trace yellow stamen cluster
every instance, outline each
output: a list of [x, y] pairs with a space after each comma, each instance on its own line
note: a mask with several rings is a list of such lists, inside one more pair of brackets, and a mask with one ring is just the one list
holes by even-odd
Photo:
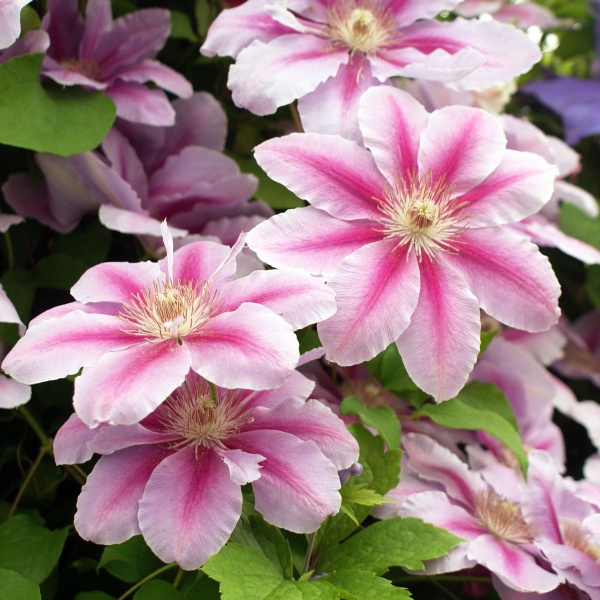
[[101, 68], [95, 61], [78, 58], [68, 58], [60, 61], [60, 65], [63, 69], [81, 74], [89, 79], [96, 80], [100, 74]]
[[560, 524], [562, 534], [565, 545], [576, 549], [585, 554], [600, 565], [600, 548], [591, 541], [588, 535], [582, 528], [580, 523], [573, 520], [563, 519]]
[[462, 228], [459, 224], [465, 216], [462, 211], [463, 205], [454, 201], [452, 197], [452, 187], [441, 178], [434, 182], [430, 173], [423, 176], [411, 175], [408, 179], [400, 178], [384, 190], [381, 199], [377, 199], [379, 211], [373, 218], [382, 226], [380, 231], [386, 239], [397, 239], [397, 247], [408, 246], [409, 252], [414, 250], [420, 261], [424, 253], [431, 258], [440, 250], [456, 252], [459, 241], [456, 236]]
[[128, 303], [124, 304], [119, 317], [131, 326], [123, 331], [143, 338], [147, 341], [160, 341], [165, 339], [174, 338], [180, 339], [190, 333], [198, 330], [208, 321], [218, 308], [218, 293], [211, 291], [207, 282], [200, 288], [197, 283], [173, 283], [169, 281], [161, 282], [155, 281], [152, 288], [145, 288], [138, 294], [134, 295]]
[[358, 51], [368, 54], [390, 45], [394, 39], [397, 27], [390, 14], [385, 11], [375, 2], [370, 3], [355, 1], [337, 1], [328, 13], [329, 36], [333, 45], [349, 48], [352, 53]]
[[495, 537], [516, 543], [531, 543], [533, 539], [532, 529], [525, 521], [519, 507], [510, 500], [498, 495], [493, 490], [487, 490], [477, 494], [475, 501], [475, 509], [477, 518]]

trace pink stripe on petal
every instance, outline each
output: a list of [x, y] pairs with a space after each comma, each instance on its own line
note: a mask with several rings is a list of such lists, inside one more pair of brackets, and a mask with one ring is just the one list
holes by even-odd
[[176, 71], [157, 61], [148, 59], [138, 64], [123, 68], [119, 73], [119, 79], [129, 82], [144, 83], [150, 81], [159, 87], [176, 95], [183, 98], [187, 98], [191, 97], [193, 93], [193, 89], [189, 81]]
[[371, 151], [379, 169], [391, 183], [399, 178], [408, 180], [412, 174], [417, 174], [417, 157], [421, 135], [427, 124], [429, 116], [423, 106], [407, 93], [392, 87], [384, 86], [367, 91], [361, 98], [359, 113], [359, 121], [365, 144]]
[[141, 446], [122, 450], [114, 454], [101, 457], [82, 489], [77, 502], [77, 510], [74, 520], [75, 527], [82, 538], [101, 544], [118, 544], [141, 532], [138, 523], [138, 509], [140, 499], [150, 476], [156, 467], [165, 458], [165, 450], [155, 446]]
[[557, 322], [560, 312], [558, 306], [560, 287], [553, 272], [548, 259], [539, 252], [538, 248], [526, 239], [511, 232], [505, 228], [500, 227], [492, 229], [473, 229], [464, 231], [461, 235], [458, 255], [447, 254], [444, 259], [455, 268], [467, 282], [469, 288], [477, 298], [482, 309], [495, 318], [507, 325], [527, 331], [544, 331]]
[[333, 290], [325, 285], [324, 280], [297, 271], [285, 270], [281, 271], [270, 270], [268, 271], [255, 271], [246, 277], [235, 280], [223, 286], [222, 291], [224, 302], [223, 310], [234, 310], [244, 302], [251, 302], [264, 305], [280, 316], [296, 330], [330, 317], [336, 311], [335, 295]]
[[291, 434], [300, 439], [314, 442], [322, 453], [340, 470], [348, 468], [358, 460], [359, 447], [356, 441], [346, 428], [342, 420], [328, 408], [316, 400], [307, 401], [287, 399], [276, 406], [271, 408], [257, 407], [252, 414], [254, 421], [245, 427], [244, 431], [257, 430], [267, 430], [284, 431]]
[[342, 221], [321, 210], [309, 206], [291, 210], [273, 217], [255, 227], [248, 235], [247, 239], [249, 247], [256, 252], [263, 261], [278, 268], [296, 268], [315, 275], [331, 276], [344, 258], [366, 244], [381, 240], [382, 234], [374, 230], [372, 221], [366, 220]]
[[172, 126], [175, 121], [175, 112], [164, 91], [157, 89], [151, 89], [141, 84], [116, 80], [105, 92], [115, 103], [117, 110], [117, 116], [131, 122], [157, 126]]
[[284, 384], [297, 364], [299, 357], [298, 342], [290, 326], [266, 307], [251, 303], [244, 303], [234, 311], [220, 314], [204, 325], [198, 334], [186, 337], [184, 343], [189, 350], [192, 360], [192, 369], [210, 381], [227, 388], [264, 389], [276, 388]]
[[499, 122], [483, 110], [460, 106], [450, 106], [431, 113], [427, 127], [422, 134], [418, 160], [420, 174], [424, 175], [431, 172], [434, 182], [442, 178], [453, 187], [453, 195], [460, 195], [470, 190], [483, 181], [498, 167], [504, 157], [506, 149], [506, 137]]
[[318, 325], [319, 336], [329, 359], [341, 365], [354, 365], [372, 358], [397, 339], [408, 326], [419, 296], [419, 273], [418, 264], [414, 253], [407, 255], [404, 249], [394, 250], [396, 244], [395, 240], [386, 240], [364, 246], [346, 258], [341, 264], [329, 282], [336, 294], [337, 313]]
[[327, 212], [332, 216], [342, 219], [367, 219], [372, 216], [377, 205], [377, 198], [381, 197], [385, 181], [374, 161], [371, 153], [349, 140], [336, 136], [308, 133], [291, 135], [266, 141], [255, 149], [256, 160], [269, 176], [284, 185], [300, 197], [308, 201], [315, 207]]
[[24, 383], [36, 383], [58, 379], [78, 372], [82, 367], [95, 364], [105, 353], [128, 347], [135, 342], [132, 336], [123, 332], [123, 321], [115, 317], [101, 314], [87, 314], [77, 309], [58, 319], [49, 319], [41, 322], [30, 328], [24, 337], [19, 340], [2, 364], [2, 369], [14, 378]]
[[179, 346], [177, 340], [167, 340], [155, 343], [140, 342], [124, 350], [106, 353], [93, 367], [85, 368], [75, 384], [74, 407], [80, 418], [92, 428], [103, 422], [127, 425], [138, 422], [149, 414], [175, 390], [184, 380], [190, 368], [190, 355], [185, 346]]
[[340, 65], [348, 63], [349, 53], [344, 49], [332, 50], [329, 40], [305, 33], [300, 34], [292, 33], [277, 38], [265, 44], [257, 40], [241, 51], [235, 64], [230, 67], [228, 85], [231, 90], [234, 103], [239, 107], [245, 108], [258, 115], [264, 115], [274, 113], [278, 107], [286, 105], [314, 90], [318, 85], [337, 73]]
[[290, 434], [279, 431], [263, 431], [245, 431], [232, 439], [230, 445], [234, 445], [247, 452], [263, 455], [267, 458], [261, 465], [261, 477], [252, 484], [255, 495], [255, 507], [269, 523], [298, 533], [307, 533], [315, 531], [327, 516], [338, 513], [341, 502], [339, 493], [340, 481], [335, 466], [321, 453], [313, 442], [303, 441]]
[[109, 0], [90, 0], [86, 5], [84, 30], [80, 45], [80, 50], [79, 55], [82, 60], [93, 60], [93, 54], [99, 43], [103, 34], [111, 29], [113, 24], [111, 4]]
[[410, 318], [410, 325], [397, 341], [398, 348], [410, 376], [421, 389], [433, 395], [438, 402], [454, 397], [465, 384], [477, 358], [480, 344], [480, 327], [479, 304], [460, 275], [446, 261], [447, 254], [440, 253], [434, 261], [425, 256], [420, 264], [421, 286], [417, 306]]
[[147, 261], [138, 263], [117, 262], [111, 263], [102, 263], [88, 269], [71, 289], [72, 296], [78, 301], [83, 303], [94, 302], [104, 302], [127, 303], [145, 288], [151, 288], [155, 281], [164, 281], [165, 277], [156, 263]]
[[195, 570], [201, 566], [227, 542], [241, 514], [242, 502], [241, 486], [231, 481], [229, 470], [219, 454], [207, 448], [188, 447], [169, 456], [157, 467], [149, 480], [140, 503], [139, 522], [145, 539], [151, 549], [165, 562], [176, 562], [185, 570]]

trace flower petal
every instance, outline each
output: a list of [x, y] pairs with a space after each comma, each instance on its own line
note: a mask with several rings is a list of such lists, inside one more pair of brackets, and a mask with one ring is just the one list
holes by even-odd
[[184, 569], [195, 570], [205, 563], [209, 557], [219, 551], [229, 538], [241, 514], [242, 502], [241, 486], [231, 480], [228, 467], [217, 453], [203, 447], [188, 447], [169, 456], [155, 469], [147, 485], [140, 503], [139, 514], [139, 523], [145, 539], [152, 551], [165, 562], [176, 562]]
[[260, 463], [264, 461], [265, 457], [254, 454], [249, 454], [238, 449], [222, 451], [217, 446], [215, 450], [223, 459], [229, 470], [230, 477], [232, 482], [238, 485], [244, 485], [250, 482], [254, 481], [260, 477]]
[[395, 240], [384, 240], [363, 247], [344, 259], [329, 282], [336, 294], [337, 313], [317, 326], [319, 335], [328, 359], [345, 366], [357, 364], [372, 358], [397, 339], [408, 326], [419, 295], [419, 269], [414, 253], [407, 254], [404, 248], [395, 249]]
[[444, 258], [466, 281], [469, 288], [476, 296], [482, 309], [506, 325], [527, 331], [544, 331], [557, 322], [560, 312], [558, 306], [560, 287], [548, 261], [530, 241], [511, 232], [505, 228], [499, 227], [492, 230], [474, 229], [464, 231], [461, 235], [459, 251], [456, 255], [446, 254]]
[[438, 402], [454, 397], [465, 384], [477, 359], [480, 343], [480, 328], [479, 303], [461, 276], [450, 265], [445, 254], [432, 260], [424, 256], [420, 264], [421, 287], [417, 305], [410, 319], [410, 324], [397, 341], [397, 345], [409, 375], [420, 388], [433, 395]]
[[11, 409], [26, 403], [30, 400], [32, 391], [30, 386], [6, 377], [0, 373], [0, 408], [7, 409]]

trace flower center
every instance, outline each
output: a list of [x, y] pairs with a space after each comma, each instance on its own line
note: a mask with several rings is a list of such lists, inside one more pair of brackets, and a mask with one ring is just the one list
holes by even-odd
[[171, 338], [181, 339], [187, 335], [198, 330], [208, 321], [218, 308], [218, 293], [212, 291], [206, 282], [200, 289], [197, 283], [175, 284], [169, 281], [163, 282], [155, 281], [152, 288], [144, 288], [140, 293], [133, 296], [128, 303], [124, 304], [119, 317], [131, 326], [124, 332], [143, 337], [147, 341], [159, 341]]
[[560, 524], [564, 542], [565, 545], [576, 549], [585, 554], [597, 563], [600, 564], [600, 548], [591, 542], [588, 535], [582, 528], [580, 524], [573, 520], [567, 519], [563, 519]]
[[329, 26], [329, 37], [334, 45], [348, 47], [352, 53], [359, 51], [365, 53], [372, 53], [391, 44], [394, 39], [394, 34], [397, 27], [390, 14], [379, 6], [368, 7], [367, 3], [355, 0], [351, 2], [336, 2], [329, 10], [328, 20]]
[[214, 387], [212, 393], [208, 382], [193, 374], [187, 378], [184, 384], [169, 397], [161, 408], [160, 422], [167, 432], [176, 434], [179, 438], [169, 444], [175, 450], [194, 445], [196, 451], [201, 447], [213, 448], [215, 445], [225, 449], [223, 441], [238, 434], [241, 428], [252, 421], [252, 409], [246, 408], [251, 396], [242, 397], [239, 391], [229, 390], [220, 394]]
[[378, 200], [379, 213], [374, 218], [383, 228], [379, 231], [388, 239], [397, 239], [397, 247], [408, 246], [408, 251], [414, 250], [420, 261], [424, 253], [433, 259], [435, 253], [441, 250], [457, 252], [458, 234], [462, 228], [459, 223], [465, 216], [461, 210], [464, 205], [452, 203], [452, 185], [447, 185], [442, 178], [433, 183], [431, 174], [419, 177], [413, 174], [407, 179], [399, 179], [383, 191], [383, 198]]
[[68, 58], [60, 61], [60, 66], [66, 70], [76, 72], [88, 78], [93, 80], [97, 79], [101, 71], [100, 67], [96, 62], [79, 58]]
[[498, 495], [490, 489], [477, 495], [475, 501], [475, 509], [478, 520], [496, 537], [516, 543], [531, 543], [533, 540], [533, 535], [530, 526], [525, 522], [520, 509], [514, 502]]

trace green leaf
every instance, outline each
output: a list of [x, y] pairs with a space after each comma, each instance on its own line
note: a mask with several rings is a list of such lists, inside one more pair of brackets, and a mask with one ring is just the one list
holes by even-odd
[[286, 581], [281, 584], [266, 597], [265, 600], [335, 600], [340, 597], [335, 587], [329, 583], [321, 580], [307, 582], [301, 581], [296, 582]]
[[109, 595], [104, 592], [100, 591], [91, 591], [89, 592], [81, 592], [75, 596], [75, 600], [114, 600], [114, 597]]
[[16, 572], [0, 568], [0, 600], [41, 600], [39, 586]]
[[202, 568], [208, 576], [220, 582], [220, 588], [223, 600], [263, 600], [284, 581], [281, 571], [276, 565], [259, 550], [230, 542], [217, 554], [212, 556]]
[[417, 408], [422, 405], [429, 396], [419, 388], [411, 379], [406, 370], [395, 343], [393, 343], [381, 353], [371, 360], [366, 362], [365, 365], [369, 371], [381, 384], [384, 388], [397, 394]]
[[371, 489], [367, 489], [365, 484], [347, 484], [340, 489], [343, 501], [350, 502], [366, 506], [375, 506], [392, 502]]
[[33, 271], [33, 274], [38, 286], [53, 289], [63, 289], [68, 290], [73, 286], [88, 268], [88, 265], [84, 262], [67, 254], [55, 253], [41, 259], [36, 265]]
[[490, 383], [471, 382], [455, 398], [438, 404], [427, 404], [413, 414], [419, 417], [424, 416], [430, 418], [441, 426], [453, 429], [483, 430], [496, 438], [514, 453], [524, 475], [527, 470], [527, 457], [522, 445], [515, 416], [510, 404], [502, 392]]
[[499, 328], [491, 331], [481, 331], [480, 336], [480, 344], [479, 357], [483, 354], [493, 339], [500, 330]]
[[174, 588], [173, 585], [163, 580], [155, 579], [146, 583], [138, 590], [134, 596], [134, 600], [184, 600], [184, 595]]
[[396, 449], [400, 447], [400, 422], [396, 414], [390, 407], [383, 405], [372, 407], [366, 407], [355, 395], [344, 398], [340, 406], [340, 412], [343, 414], [353, 414], [358, 415], [364, 424], [374, 428], [383, 438], [389, 448]]
[[411, 597], [410, 592], [406, 589], [393, 586], [392, 582], [387, 579], [382, 578], [370, 572], [357, 570], [340, 570], [328, 575], [322, 580], [329, 582], [339, 590], [345, 600], [409, 600]]
[[106, 260], [110, 248], [111, 240], [111, 232], [96, 219], [84, 220], [72, 233], [57, 236], [54, 240], [52, 247], [52, 254], [66, 254], [83, 262], [90, 266], [98, 264]]
[[28, 6], [24, 6], [21, 10], [20, 16], [21, 26], [21, 35], [23, 35], [29, 31], [40, 27], [41, 22], [40, 18], [38, 14], [32, 7]]
[[44, 54], [28, 54], [13, 58], [0, 66], [0, 143], [41, 152], [49, 152], [63, 156], [81, 153], [94, 148], [101, 143], [115, 120], [116, 108], [111, 99], [101, 92], [90, 92], [78, 87], [67, 87], [48, 89], [42, 86], [40, 80], [40, 71]]
[[600, 265], [592, 265], [589, 269], [587, 274], [586, 283], [587, 292], [590, 299], [596, 308], [600, 308]]
[[[187, 600], [196, 600], [200, 599], [205, 600], [220, 600], [221, 596], [219, 592], [219, 583], [208, 577], [205, 573], [198, 571], [196, 581], [185, 590], [184, 595]], [[181, 587], [183, 593], [183, 587], [183, 583]]]
[[258, 177], [259, 183], [258, 189], [255, 195], [275, 209], [286, 209], [304, 206], [306, 204], [285, 187], [269, 178], [267, 174], [260, 168], [253, 157], [247, 158], [243, 158], [235, 157], [242, 171], [251, 173]]
[[135, 536], [121, 544], [106, 547], [103, 551], [97, 568], [104, 568], [112, 575], [117, 578], [128, 583], [136, 583], [165, 564], [157, 558], [147, 546], [141, 536]]
[[390, 566], [399, 566], [415, 570], [423, 569], [423, 561], [443, 556], [462, 540], [447, 531], [414, 518], [393, 517], [370, 525], [349, 538], [340, 545], [329, 548], [319, 559], [317, 571], [329, 573], [349, 568], [374, 572], [379, 575], [384, 573]]
[[0, 525], [0, 568], [15, 571], [35, 583], [41, 583], [48, 577], [60, 558], [68, 532], [67, 528], [52, 531], [42, 526], [35, 520], [27, 515], [21, 514], [12, 517]]
[[282, 533], [278, 528], [267, 523], [260, 516], [252, 516], [248, 517], [242, 516], [237, 525], [230, 539], [231, 541], [247, 547], [253, 548], [261, 552], [268, 558], [280, 569], [281, 574], [284, 579], [291, 579], [293, 575], [292, 558], [289, 542], [284, 537]]
[[24, 323], [28, 323], [36, 287], [30, 272], [23, 268], [15, 268], [3, 274], [0, 280], [5, 291], [14, 305], [21, 319]]
[[344, 514], [350, 518], [354, 524], [358, 527], [360, 524], [352, 507], [350, 504], [342, 500], [340, 507], [340, 512]]
[[194, 32], [190, 18], [184, 13], [179, 11], [171, 10], [171, 28], [170, 37], [174, 39], [183, 39], [194, 43], [198, 42], [198, 37]]
[[593, 219], [571, 204], [563, 203], [560, 208], [560, 214], [559, 225], [563, 232], [569, 235], [586, 242], [600, 250], [600, 218]]

